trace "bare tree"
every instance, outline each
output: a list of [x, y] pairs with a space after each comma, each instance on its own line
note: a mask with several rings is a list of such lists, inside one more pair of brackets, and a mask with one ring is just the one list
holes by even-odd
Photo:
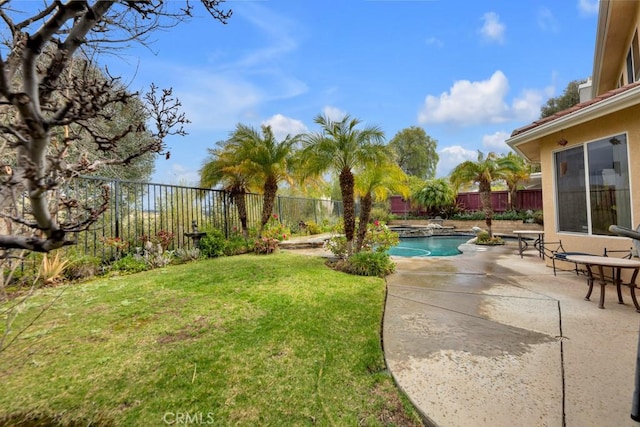
[[[106, 208], [109, 198], [107, 188], [91, 205], [82, 203], [60, 190], [65, 181], [80, 174], [89, 173], [108, 165], [127, 164], [146, 153], [166, 154], [164, 140], [168, 135], [185, 135], [183, 126], [188, 120], [179, 111], [180, 104], [169, 89], [160, 89], [154, 86], [141, 98], [153, 125], [150, 129], [143, 123], [130, 125], [120, 132], [109, 132], [95, 125], [97, 119], [109, 120], [112, 112], [130, 103], [138, 94], [128, 92], [117, 77], [104, 73], [92, 72], [98, 54], [134, 42], [145, 44], [153, 30], [174, 26], [192, 16], [193, 6], [188, 1], [180, 3], [157, 0], [139, 1], [45, 1], [40, 9], [35, 10], [35, 3], [0, 0], [0, 20], [5, 26], [0, 54], [0, 112], [5, 119], [0, 124], [0, 215], [6, 225], [0, 228], [0, 247], [8, 257], [7, 249], [24, 249], [32, 251], [47, 252], [73, 243], [70, 233], [82, 231], [91, 226]], [[77, 145], [78, 132], [68, 132], [70, 125], [89, 137], [100, 156], [69, 157], [68, 153]], [[215, 20], [226, 23], [232, 12], [220, 9], [223, 0], [200, 1]], [[143, 142], [135, 152], [123, 152], [117, 148], [123, 139], [144, 132]], [[83, 63], [82, 78], [64, 79], [65, 73]], [[19, 7], [28, 8], [31, 12], [20, 12]], [[25, 196], [27, 204], [20, 202]]]

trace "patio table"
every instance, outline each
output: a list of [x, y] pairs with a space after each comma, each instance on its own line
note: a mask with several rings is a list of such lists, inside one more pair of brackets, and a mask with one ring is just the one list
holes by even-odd
[[518, 238], [518, 248], [519, 254], [523, 259], [523, 252], [528, 248], [528, 244], [522, 235], [533, 235], [537, 236], [535, 240], [533, 245], [535, 249], [539, 251], [539, 256], [544, 259], [545, 256], [544, 251], [544, 231], [538, 230], [514, 230], [513, 233], [517, 234]]
[[[631, 295], [636, 311], [640, 313], [640, 307], [637, 300], [635, 292], [636, 286], [635, 282], [640, 268], [640, 261], [631, 259], [624, 259], [611, 257], [590, 255], [570, 255], [565, 258], [573, 262], [585, 265], [587, 272], [587, 280], [589, 288], [584, 300], [589, 300], [593, 290], [593, 284], [596, 279], [600, 285], [601, 291], [599, 305], [599, 309], [604, 309], [605, 287], [608, 283], [615, 284], [618, 296], [618, 303], [624, 304], [621, 292], [621, 286], [629, 286]], [[624, 269], [633, 269], [631, 278], [628, 283], [623, 283], [620, 272]], [[612, 273], [611, 277], [606, 276], [604, 272], [604, 268], [612, 268]]]

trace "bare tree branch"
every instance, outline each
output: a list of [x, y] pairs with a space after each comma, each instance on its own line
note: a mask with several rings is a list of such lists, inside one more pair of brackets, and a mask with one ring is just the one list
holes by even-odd
[[[165, 153], [165, 138], [174, 135], [187, 135], [183, 125], [189, 123], [171, 89], [160, 89], [154, 85], [141, 99], [138, 94], [128, 92], [119, 79], [99, 70], [94, 53], [119, 43], [135, 41], [145, 45], [148, 36], [160, 28], [169, 28], [192, 17], [193, 6], [188, 0], [176, 11], [176, 3], [159, 0], [136, 1], [76, 0], [43, 1], [42, 6], [28, 15], [13, 8], [10, 0], [0, 0], [0, 22], [5, 28], [3, 43], [7, 48], [0, 53], [0, 217], [27, 230], [31, 234], [0, 234], [0, 249], [20, 248], [33, 251], [46, 252], [73, 243], [65, 235], [88, 229], [108, 207], [109, 195], [107, 190], [88, 204], [84, 204], [58, 191], [70, 178], [113, 165], [126, 165], [146, 155]], [[142, 112], [134, 122], [116, 128], [105, 124], [113, 120], [113, 114], [141, 104]], [[215, 20], [225, 24], [233, 12], [221, 9], [222, 0], [201, 0], [202, 4]], [[124, 141], [132, 136], [141, 142], [134, 150], [121, 148]], [[94, 149], [88, 150], [86, 143], [93, 144]], [[144, 125], [148, 117], [152, 126]]]

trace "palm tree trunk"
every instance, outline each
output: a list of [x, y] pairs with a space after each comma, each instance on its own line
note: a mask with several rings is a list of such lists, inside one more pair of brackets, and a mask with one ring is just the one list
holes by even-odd
[[370, 215], [372, 207], [372, 202], [373, 202], [371, 193], [367, 193], [361, 200], [361, 210], [358, 229], [356, 246], [355, 253], [361, 252], [363, 245], [367, 232], [368, 224], [370, 219]]
[[346, 168], [341, 171], [339, 178], [341, 192], [343, 203], [343, 213], [344, 227], [347, 244], [347, 256], [350, 256], [353, 252], [353, 243], [355, 231], [355, 215], [354, 192], [354, 177], [350, 169]]
[[232, 192], [231, 195], [232, 199], [236, 206], [241, 224], [242, 233], [245, 240], [248, 236], [247, 214], [246, 205], [246, 193], [243, 191], [237, 190], [239, 191]]
[[275, 198], [277, 193], [278, 186], [276, 180], [270, 177], [265, 181], [263, 189], [264, 192], [263, 197], [263, 207], [261, 219], [261, 228], [260, 226], [259, 236], [261, 236], [265, 226], [269, 220], [271, 216], [273, 211]]
[[493, 237], [492, 230], [492, 219], [493, 213], [491, 197], [491, 182], [480, 182], [479, 187], [485, 220], [488, 229], [489, 237]]

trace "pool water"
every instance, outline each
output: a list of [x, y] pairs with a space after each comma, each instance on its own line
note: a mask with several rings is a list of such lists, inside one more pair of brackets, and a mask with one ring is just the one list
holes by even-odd
[[400, 243], [396, 246], [389, 249], [388, 254], [394, 256], [411, 257], [446, 256], [453, 256], [461, 254], [457, 247], [466, 242], [474, 236], [439, 236], [436, 237], [400, 238]]

